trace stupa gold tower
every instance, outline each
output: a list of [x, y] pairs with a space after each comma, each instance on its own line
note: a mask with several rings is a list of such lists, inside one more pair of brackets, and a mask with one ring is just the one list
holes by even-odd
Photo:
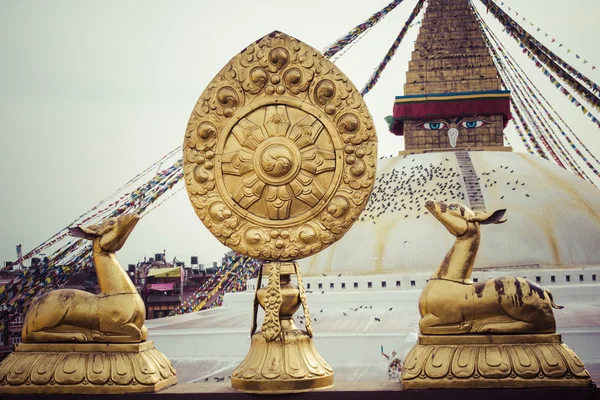
[[406, 76], [404, 95], [396, 97], [393, 112], [394, 122], [390, 129], [393, 133], [404, 136], [405, 153], [413, 153], [449, 150], [491, 150], [495, 151], [512, 150], [503, 143], [503, 130], [510, 118], [510, 93], [502, 90], [500, 77], [484, 41], [481, 30], [468, 0], [430, 0], [425, 13]]

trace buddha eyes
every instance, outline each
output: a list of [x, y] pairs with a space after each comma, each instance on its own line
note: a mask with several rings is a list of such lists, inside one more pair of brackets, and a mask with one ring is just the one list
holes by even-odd
[[443, 122], [426, 122], [421, 125], [424, 129], [431, 130], [439, 130], [447, 127], [447, 123]]
[[[490, 123], [483, 120], [475, 120], [471, 121], [463, 121], [459, 122], [459, 128], [473, 129], [481, 127]], [[425, 122], [419, 125], [418, 126], [424, 129], [429, 130], [439, 130], [443, 129], [448, 128], [448, 123], [440, 121], [438, 122]]]
[[478, 128], [488, 124], [488, 122], [487, 121], [479, 120], [476, 120], [472, 121], [461, 121], [460, 123], [460, 127], [470, 129]]

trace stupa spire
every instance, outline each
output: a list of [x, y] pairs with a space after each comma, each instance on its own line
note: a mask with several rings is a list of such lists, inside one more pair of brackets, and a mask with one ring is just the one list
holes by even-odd
[[397, 96], [394, 106], [394, 122], [391, 129], [394, 134], [404, 135], [406, 152], [413, 153], [436, 150], [511, 150], [503, 144], [503, 128], [510, 118], [510, 93], [502, 90], [499, 75], [484, 41], [481, 30], [468, 0], [429, 0], [408, 69], [406, 82], [404, 86], [404, 96]]

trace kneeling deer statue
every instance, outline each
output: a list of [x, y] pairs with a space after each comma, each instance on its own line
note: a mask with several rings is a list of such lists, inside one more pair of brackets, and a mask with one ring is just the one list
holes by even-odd
[[476, 284], [470, 279], [480, 241], [480, 224], [501, 224], [506, 210], [498, 210], [492, 213], [474, 212], [463, 205], [456, 203], [447, 203], [428, 200], [425, 206], [457, 240], [428, 282], [422, 292], [419, 301], [420, 321], [419, 326], [422, 334], [504, 333], [555, 333], [556, 325], [552, 308], [563, 308], [556, 305], [549, 290], [544, 290], [534, 283], [519, 277], [500, 277]]
[[73, 236], [88, 239], [93, 241], [93, 259], [100, 289], [100, 294], [96, 295], [84, 291], [69, 289], [56, 290], [43, 295], [35, 300], [26, 315], [22, 334], [23, 342], [95, 342], [118, 343], [137, 343], [147, 339], [147, 329], [144, 325], [145, 319], [145, 306], [134, 285], [115, 257], [115, 252], [120, 250], [139, 220], [138, 214], [128, 214], [108, 219], [100, 225], [72, 228], [69, 233]]

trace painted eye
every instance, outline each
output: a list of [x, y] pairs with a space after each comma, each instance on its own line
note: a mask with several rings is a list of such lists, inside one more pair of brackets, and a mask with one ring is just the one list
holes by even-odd
[[480, 120], [476, 120], [474, 121], [464, 121], [460, 122], [460, 126], [464, 128], [471, 129], [478, 128], [488, 124], [488, 122], [486, 121]]
[[421, 126], [426, 129], [429, 130], [438, 130], [442, 129], [446, 127], [446, 123], [444, 122], [426, 122], [421, 125]]
[[454, 205], [450, 205], [448, 208], [451, 210], [456, 210], [456, 206]]
[[110, 225], [115, 225], [116, 223], [116, 221], [112, 220], [107, 224]]

